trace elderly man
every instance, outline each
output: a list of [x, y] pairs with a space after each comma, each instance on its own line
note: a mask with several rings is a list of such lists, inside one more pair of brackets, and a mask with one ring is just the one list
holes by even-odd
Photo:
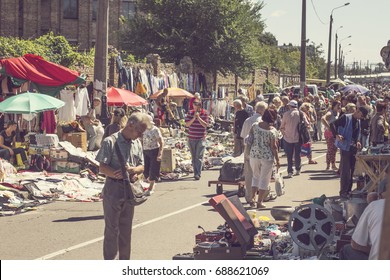
[[249, 114], [243, 109], [241, 99], [237, 99], [233, 101], [233, 105], [235, 110], [234, 127], [233, 129], [234, 137], [234, 149], [233, 156], [236, 157], [240, 156], [244, 151], [244, 142], [242, 136], [241, 138], [241, 133], [242, 127], [245, 121], [249, 116]]
[[288, 178], [292, 178], [293, 174], [293, 155], [295, 160], [295, 168], [296, 172], [295, 175], [300, 175], [301, 165], [301, 156], [300, 158], [301, 146], [300, 140], [299, 138], [298, 125], [300, 121], [300, 114], [298, 108], [298, 103], [296, 100], [292, 100], [288, 103], [290, 110], [284, 113], [283, 116], [280, 130], [282, 132], [284, 140], [284, 149], [286, 153], [287, 157], [288, 166], [287, 170], [288, 174]]
[[100, 163], [99, 171], [106, 176], [106, 180], [103, 190], [103, 207], [105, 224], [103, 248], [103, 255], [105, 260], [112, 260], [116, 258], [119, 251], [119, 260], [130, 260], [132, 224], [134, 213], [134, 206], [130, 204], [129, 199], [131, 197], [129, 185], [124, 179], [124, 175], [122, 171], [122, 165], [116, 152], [115, 145], [118, 145], [124, 161], [131, 181], [136, 181], [139, 174], [143, 173], [144, 169], [142, 145], [139, 139], [147, 128], [151, 128], [152, 126], [149, 116], [146, 114], [137, 112], [130, 116], [126, 125], [122, 130], [103, 140], [102, 145], [95, 159]]
[[261, 117], [265, 111], [268, 107], [267, 103], [263, 101], [256, 103], [255, 108], [255, 112], [253, 116], [246, 119], [243, 125], [240, 136], [244, 139], [244, 143], [245, 147], [244, 152], [244, 171], [246, 191], [245, 197], [247, 202], [250, 203], [252, 196], [251, 194], [252, 190], [252, 178], [253, 174], [250, 165], [250, 158], [249, 156], [250, 152], [250, 148], [245, 144], [245, 140], [248, 136], [251, 128], [254, 123], [261, 121]]

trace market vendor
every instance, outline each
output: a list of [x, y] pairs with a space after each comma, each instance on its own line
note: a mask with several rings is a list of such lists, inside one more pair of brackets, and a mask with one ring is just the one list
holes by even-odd
[[28, 162], [27, 155], [25, 149], [20, 147], [19, 148], [15, 148], [17, 123], [15, 121], [11, 120], [7, 123], [6, 129], [0, 132], [0, 157], [1, 157], [9, 161], [13, 155], [21, 154], [20, 155], [24, 165], [28, 167]]
[[382, 189], [378, 188], [379, 200], [372, 201], [365, 209], [360, 218], [352, 236], [351, 244], [348, 244], [343, 247], [340, 252], [340, 260], [366, 260], [368, 259], [373, 260], [378, 259], [379, 255], [381, 234], [382, 230], [383, 218], [384, 220], [385, 197], [386, 185], [383, 185]]

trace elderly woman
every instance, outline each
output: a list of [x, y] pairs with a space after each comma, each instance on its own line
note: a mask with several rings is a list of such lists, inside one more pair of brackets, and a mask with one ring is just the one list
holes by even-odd
[[[268, 188], [271, 178], [273, 166], [274, 162], [279, 169], [278, 144], [278, 133], [276, 129], [273, 125], [277, 117], [277, 112], [272, 109], [267, 109], [264, 113], [261, 121], [253, 124], [248, 137], [248, 145], [250, 145], [250, 165], [253, 173], [252, 184], [252, 195], [250, 205], [254, 208], [264, 208], [266, 207], [263, 202], [268, 193]], [[255, 201], [256, 192], [258, 193], [257, 204]]]
[[149, 129], [145, 130], [142, 137], [144, 160], [144, 176], [145, 180], [149, 181], [149, 187], [147, 192], [147, 196], [153, 193], [155, 188], [155, 182], [159, 179], [163, 147], [164, 147], [164, 141], [160, 129], [155, 125], [151, 116], [149, 116], [150, 122], [154, 125]]

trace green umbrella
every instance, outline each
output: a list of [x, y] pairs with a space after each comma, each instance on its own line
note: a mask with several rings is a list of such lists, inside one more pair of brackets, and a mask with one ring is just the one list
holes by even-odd
[[45, 111], [54, 110], [64, 106], [66, 103], [58, 99], [45, 94], [38, 93], [26, 92], [27, 93], [18, 94], [14, 96], [8, 98], [0, 103], [0, 112], [7, 113], [22, 114], [26, 114], [37, 113]]

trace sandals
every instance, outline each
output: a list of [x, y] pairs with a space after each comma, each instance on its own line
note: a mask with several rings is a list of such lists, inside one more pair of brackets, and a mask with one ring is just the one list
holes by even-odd
[[316, 161], [312, 160], [307, 163], [311, 164], [318, 164]]
[[275, 200], [277, 197], [278, 196], [274, 193], [269, 193], [267, 197], [263, 199], [265, 200], [262, 201], [267, 202], [273, 200]]

